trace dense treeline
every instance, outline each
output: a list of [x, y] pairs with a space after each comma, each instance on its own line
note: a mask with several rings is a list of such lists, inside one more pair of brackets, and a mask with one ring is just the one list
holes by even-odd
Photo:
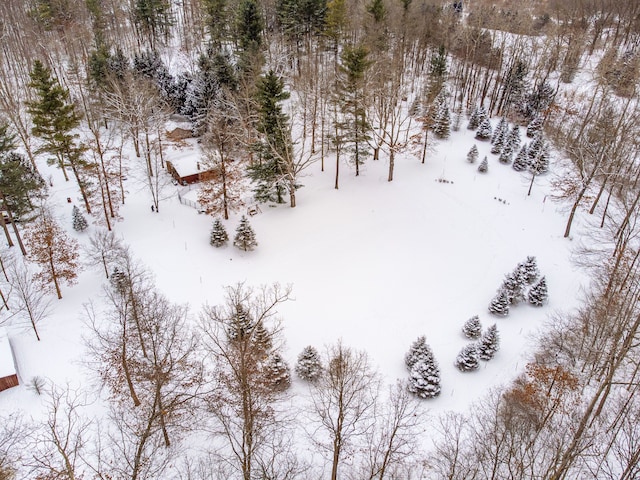
[[[49, 422], [38, 430], [9, 415], [0, 424], [0, 478], [217, 478], [268, 479], [320, 478], [294, 443], [304, 437], [321, 454], [331, 478], [565, 479], [570, 478], [637, 478], [640, 448], [637, 441], [640, 304], [637, 232], [640, 169], [637, 161], [640, 6], [639, 2], [563, 0], [516, 2], [409, 0], [126, 0], [7, 0], [0, 3], [3, 38], [0, 59], [0, 200], [13, 230], [0, 218], [7, 242], [39, 257], [40, 273], [16, 260], [3, 273], [29, 314], [29, 322], [39, 340], [37, 324], [47, 313], [41, 292], [28, 287], [32, 278], [61, 295], [60, 281], [76, 281], [78, 246], [66, 240], [46, 206], [47, 184], [37, 166], [44, 159], [77, 184], [85, 212], [106, 228], [93, 237], [87, 254], [109, 279], [101, 306], [88, 306], [86, 316], [92, 335], [87, 363], [99, 379], [108, 415], [94, 423], [81, 413], [87, 399], [70, 389], [33, 383], [48, 401]], [[579, 312], [554, 319], [523, 374], [508, 387], [481, 400], [470, 416], [448, 415], [439, 418], [432, 451], [419, 451], [415, 441], [428, 425], [405, 385], [396, 385], [384, 397], [366, 354], [337, 343], [321, 355], [309, 346], [295, 368], [311, 385], [309, 431], [301, 431], [287, 407], [288, 367], [282, 358], [277, 307], [289, 298], [290, 290], [276, 284], [259, 290], [240, 284], [227, 288], [226, 304], [205, 309], [194, 327], [185, 306], [175, 305], [155, 289], [150, 274], [111, 233], [127, 193], [122, 183], [130, 170], [141, 170], [155, 212], [160, 211], [165, 183], [165, 124], [176, 114], [187, 119], [200, 142], [208, 172], [200, 200], [207, 213], [225, 218], [241, 206], [241, 192], [251, 187], [257, 201], [295, 204], [300, 175], [313, 161], [332, 171], [335, 188], [340, 188], [341, 165], [357, 176], [363, 163], [386, 157], [393, 182], [395, 154], [408, 144], [411, 126], [420, 124], [421, 163], [428, 161], [430, 133], [443, 141], [468, 118], [474, 129], [490, 117], [500, 117], [526, 128], [532, 145], [544, 151], [549, 143], [576, 167], [557, 177], [553, 194], [571, 204], [564, 235], [569, 238], [576, 213], [587, 210], [598, 249], [580, 250], [580, 260], [594, 272], [594, 282]], [[418, 392], [424, 399], [437, 395], [440, 388], [437, 382]], [[210, 448], [181, 451], [200, 437]], [[501, 161], [508, 163], [517, 152], [501, 150]], [[579, 78], [589, 91], [571, 87]], [[23, 244], [20, 229], [28, 230]]]

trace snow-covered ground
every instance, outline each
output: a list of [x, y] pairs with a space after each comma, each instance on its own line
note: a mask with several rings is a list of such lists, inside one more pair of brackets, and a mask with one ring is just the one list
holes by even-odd
[[[320, 350], [341, 338], [345, 345], [366, 351], [388, 384], [407, 375], [402, 358], [417, 336], [425, 334], [441, 367], [442, 394], [428, 403], [433, 412], [463, 409], [493, 386], [510, 381], [523, 368], [535, 334], [556, 311], [574, 308], [586, 275], [570, 262], [572, 241], [562, 238], [567, 215], [549, 197], [549, 176], [536, 178], [531, 196], [527, 196], [530, 176], [499, 163], [488, 142], [477, 142], [481, 158], [489, 156], [489, 173], [477, 173], [477, 165], [466, 162], [466, 154], [474, 142], [473, 133], [463, 127], [448, 140], [440, 142], [422, 165], [419, 158], [406, 152], [397, 157], [394, 182], [387, 182], [388, 162], [367, 160], [358, 178], [350, 167], [341, 166], [340, 190], [334, 190], [334, 162], [329, 158], [322, 173], [318, 161], [305, 172], [296, 208], [261, 206], [262, 213], [249, 218], [259, 244], [255, 251], [245, 253], [230, 245], [217, 250], [208, 244], [212, 219], [179, 202], [176, 194], [161, 202], [160, 213], [151, 213], [149, 192], [131, 176], [127, 182], [128, 195], [115, 231], [154, 274], [158, 286], [173, 302], [189, 304], [194, 321], [203, 305], [223, 302], [223, 287], [240, 282], [255, 285], [275, 283], [292, 284], [295, 300], [281, 307], [287, 344], [286, 357], [292, 366], [301, 350], [309, 343]], [[9, 327], [22, 386], [0, 393], [0, 411], [38, 412], [40, 400], [25, 384], [38, 375], [59, 384], [90, 385], [84, 366], [84, 306], [88, 301], [100, 302], [104, 273], [97, 268], [84, 270], [76, 287], [63, 287], [63, 299], [54, 302], [51, 316], [40, 325], [41, 343], [27, 327]], [[549, 287], [549, 303], [540, 309], [524, 304], [513, 307], [508, 317], [491, 317], [486, 308], [505, 275], [529, 255], [534, 255]], [[476, 373], [461, 373], [452, 365], [458, 352], [467, 343], [460, 330], [465, 320], [478, 313], [485, 328], [497, 322], [502, 349]], [[81, 205], [71, 182], [65, 184], [59, 171], [48, 170], [54, 181], [53, 198], [61, 223], [84, 245], [95, 224], [82, 234], [72, 231], [70, 196]], [[225, 224], [231, 238], [243, 212], [237, 212]], [[168, 150], [166, 159], [187, 153]], [[575, 236], [581, 235], [578, 221], [573, 230]]]

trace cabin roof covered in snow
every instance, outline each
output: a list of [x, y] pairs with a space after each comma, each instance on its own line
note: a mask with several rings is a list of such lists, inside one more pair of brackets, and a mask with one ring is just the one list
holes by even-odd
[[189, 145], [185, 147], [170, 148], [166, 155], [166, 159], [170, 162], [180, 177], [186, 177], [191, 175], [195, 175], [207, 170], [207, 166], [203, 163], [203, 156], [200, 147], [196, 139], [189, 139], [184, 141]]
[[5, 328], [0, 327], [0, 378], [10, 376], [16, 374], [13, 357], [11, 349], [8, 338], [7, 332]]

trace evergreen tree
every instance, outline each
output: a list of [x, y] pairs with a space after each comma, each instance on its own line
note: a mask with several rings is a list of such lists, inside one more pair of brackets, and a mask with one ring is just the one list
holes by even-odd
[[478, 315], [474, 315], [466, 321], [462, 328], [462, 331], [465, 336], [470, 339], [477, 339], [481, 336], [482, 330], [481, 322]]
[[526, 282], [525, 278], [521, 274], [520, 269], [518, 267], [504, 278], [500, 291], [506, 293], [510, 304], [515, 304], [524, 299], [524, 291]]
[[429, 349], [429, 354], [426, 358], [419, 361], [412, 366], [410, 370], [408, 385], [408, 391], [420, 398], [427, 399], [433, 398], [439, 395], [441, 391], [441, 384], [440, 371], [437, 362]]
[[185, 93], [185, 100], [182, 109], [182, 113], [190, 118], [193, 124], [193, 131], [196, 136], [200, 136], [204, 131], [206, 127], [206, 119], [209, 112], [219, 93], [219, 84], [213, 62], [208, 55], [201, 55], [198, 61], [198, 70], [193, 79], [189, 84]]
[[497, 315], [507, 316], [509, 313], [509, 306], [510, 304], [509, 297], [505, 291], [499, 290], [495, 297], [491, 301], [488, 309], [490, 313]]
[[45, 182], [29, 161], [22, 155], [15, 152], [16, 146], [14, 136], [10, 134], [8, 124], [0, 122], [0, 204], [16, 220], [22, 219], [35, 208], [32, 200], [43, 195], [45, 187]]
[[129, 282], [125, 273], [116, 266], [115, 266], [109, 278], [109, 282], [112, 288], [121, 295], [125, 294], [128, 288]]
[[527, 256], [526, 260], [520, 264], [521, 266], [522, 274], [526, 282], [530, 284], [534, 282], [538, 278], [540, 273], [537, 264], [537, 260], [535, 256]]
[[484, 333], [478, 343], [478, 351], [480, 359], [487, 361], [492, 359], [497, 351], [499, 350], [499, 345], [500, 341], [498, 332], [496, 324], [494, 324], [488, 328], [487, 332]]
[[255, 53], [259, 51], [262, 45], [262, 33], [264, 26], [262, 15], [260, 11], [260, 7], [256, 0], [241, 0], [238, 9], [236, 20], [236, 35], [240, 51], [244, 53]]
[[488, 118], [484, 118], [481, 122], [476, 133], [475, 138], [481, 140], [486, 140], [491, 138], [492, 134], [492, 129], [491, 124]]
[[242, 216], [240, 223], [236, 230], [236, 234], [234, 238], [234, 245], [240, 249], [246, 251], [253, 250], [258, 244], [255, 237], [255, 234], [248, 221], [246, 217]]
[[480, 125], [484, 119], [488, 118], [486, 110], [483, 106], [478, 106], [473, 110], [468, 122], [467, 129], [472, 130], [477, 130]]
[[432, 56], [430, 61], [429, 78], [427, 97], [427, 101], [429, 102], [434, 98], [441, 93], [447, 74], [447, 54], [444, 45], [440, 45], [437, 51]]
[[410, 347], [409, 351], [405, 355], [405, 364], [408, 369], [411, 369], [416, 363], [427, 360], [429, 356], [432, 356], [431, 350], [429, 346], [426, 342], [426, 338], [423, 334], [415, 340]]
[[449, 138], [451, 130], [451, 121], [449, 108], [445, 102], [442, 102], [438, 105], [435, 120], [432, 127], [435, 135], [441, 139], [445, 139]]
[[488, 159], [486, 155], [478, 167], [478, 172], [483, 173], [487, 173], [488, 171]]
[[544, 118], [540, 115], [536, 115], [527, 127], [526, 134], [527, 137], [532, 138], [536, 137], [540, 131], [542, 127]]
[[498, 125], [493, 133], [491, 140], [492, 147], [491, 152], [495, 154], [500, 153], [506, 137], [508, 134], [508, 124], [505, 117], [500, 120]]
[[476, 370], [479, 368], [479, 358], [478, 347], [474, 342], [465, 346], [459, 353], [456, 358], [455, 362], [455, 366], [460, 370], [464, 372]]
[[499, 163], [507, 165], [511, 163], [512, 157], [512, 152], [510, 148], [509, 148], [505, 145], [500, 153], [499, 159]]
[[539, 175], [548, 172], [549, 168], [549, 155], [548, 146], [540, 134], [533, 141], [527, 151], [529, 163], [528, 169], [535, 175]]
[[364, 75], [373, 62], [368, 59], [369, 52], [365, 46], [358, 46], [345, 46], [341, 56], [342, 63], [340, 67], [342, 79], [340, 85], [340, 96], [339, 100], [344, 119], [338, 126], [342, 133], [342, 140], [350, 145], [349, 149], [355, 166], [355, 175], [359, 176], [359, 167], [364, 161], [364, 157], [368, 154], [367, 143], [371, 140], [369, 132], [371, 128], [366, 117], [366, 93], [364, 89]]
[[290, 367], [278, 352], [272, 352], [269, 356], [264, 366], [264, 376], [269, 386], [276, 391], [283, 391], [289, 388], [291, 383]]
[[529, 162], [528, 149], [527, 144], [524, 144], [517, 155], [513, 163], [512, 168], [517, 171], [523, 171], [529, 169]]
[[229, 341], [242, 341], [251, 335], [256, 325], [256, 323], [247, 309], [243, 304], [238, 303], [235, 307], [233, 314], [228, 321], [227, 330], [227, 337]]
[[521, 145], [520, 130], [518, 125], [514, 125], [509, 134], [505, 143], [505, 147], [509, 147], [512, 153], [520, 149]]
[[157, 40], [163, 36], [167, 37], [172, 23], [171, 6], [169, 0], [134, 0], [133, 5], [133, 19], [137, 29], [141, 34], [145, 36], [151, 48], [155, 49]]
[[253, 328], [251, 333], [253, 346], [256, 351], [261, 352], [265, 355], [272, 351], [272, 334], [264, 326], [263, 321], [258, 321]]
[[522, 112], [524, 117], [528, 119], [534, 118], [546, 110], [553, 102], [555, 95], [553, 87], [546, 82], [541, 82], [532, 93], [528, 95]]
[[289, 98], [289, 93], [284, 90], [284, 82], [271, 70], [262, 77], [258, 84], [257, 98], [258, 102], [258, 122], [257, 129], [263, 136], [257, 147], [260, 154], [260, 161], [248, 168], [248, 175], [255, 184], [255, 196], [258, 201], [284, 203], [284, 194], [291, 187], [287, 177], [288, 163], [292, 157], [292, 143], [289, 131], [289, 117], [282, 110], [281, 102]]
[[476, 144], [474, 144], [469, 151], [467, 155], [467, 161], [470, 163], [474, 163], [478, 160], [479, 152]]
[[72, 225], [74, 230], [79, 232], [83, 231], [88, 227], [88, 223], [85, 217], [80, 211], [77, 206], [74, 205], [72, 209]]
[[369, 4], [366, 7], [367, 12], [371, 14], [373, 18], [375, 23], [380, 23], [384, 18], [386, 13], [384, 4], [382, 0], [370, 0]]
[[543, 276], [533, 285], [528, 294], [529, 303], [535, 306], [542, 306], [546, 301], [548, 297], [548, 292], [546, 282], [546, 278]]
[[225, 228], [221, 221], [219, 219], [215, 219], [210, 236], [210, 245], [211, 245], [217, 248], [224, 246], [228, 241], [229, 238]]
[[77, 143], [78, 134], [71, 132], [80, 125], [80, 117], [76, 112], [74, 103], [68, 102], [69, 94], [51, 75], [51, 71], [42, 64], [39, 60], [35, 60], [30, 75], [31, 81], [28, 86], [35, 90], [37, 96], [35, 100], [26, 103], [33, 122], [32, 134], [42, 139], [43, 144], [39, 151], [48, 153], [54, 156], [53, 160], [48, 160], [49, 164], [57, 162], [67, 181], [66, 164], [71, 167], [81, 192], [87, 212], [91, 213], [87, 192], [87, 183], [82, 174], [81, 168], [86, 165], [82, 155], [84, 148]]
[[318, 380], [322, 374], [322, 366], [320, 356], [317, 350], [312, 346], [306, 346], [298, 357], [295, 369], [296, 374], [302, 379], [311, 382]]
[[503, 86], [500, 101], [500, 106], [499, 113], [507, 115], [513, 106], [519, 111], [524, 101], [526, 87], [525, 80], [527, 73], [527, 68], [525, 63], [521, 60], [517, 60], [508, 71], [502, 83]]

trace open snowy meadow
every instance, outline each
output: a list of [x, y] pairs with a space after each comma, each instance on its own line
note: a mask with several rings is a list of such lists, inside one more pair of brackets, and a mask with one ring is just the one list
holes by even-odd
[[[294, 300], [279, 308], [284, 328], [286, 360], [293, 366], [301, 349], [310, 344], [320, 351], [339, 340], [353, 349], [365, 350], [387, 385], [408, 376], [403, 358], [413, 340], [425, 334], [441, 369], [442, 392], [438, 398], [423, 401], [431, 412], [462, 411], [493, 386], [511, 381], [523, 369], [537, 332], [553, 319], [554, 312], [571, 310], [578, 302], [586, 274], [572, 263], [572, 240], [563, 238], [567, 207], [552, 200], [550, 186], [557, 160], [551, 162], [551, 173], [536, 178], [530, 197], [527, 193], [531, 177], [498, 162], [498, 156], [490, 154], [490, 143], [475, 141], [465, 122], [448, 140], [435, 142], [424, 164], [410, 146], [397, 156], [394, 182], [388, 182], [386, 155], [377, 161], [367, 160], [357, 178], [352, 167], [341, 165], [340, 190], [334, 190], [335, 158], [328, 156], [322, 172], [319, 160], [304, 172], [296, 208], [260, 204], [261, 212], [248, 218], [259, 242], [255, 251], [244, 252], [230, 245], [218, 249], [208, 245], [212, 219], [179, 202], [176, 185], [166, 186], [159, 213], [151, 212], [149, 192], [132, 171], [126, 183], [126, 202], [114, 230], [132, 250], [134, 256], [153, 272], [157, 286], [172, 302], [188, 304], [194, 323], [203, 306], [223, 303], [224, 287], [242, 282], [249, 286], [277, 283], [292, 286]], [[85, 308], [88, 302], [101, 303], [105, 278], [100, 268], [85, 268], [74, 287], [63, 287], [63, 300], [52, 300], [51, 314], [39, 325], [42, 341], [38, 342], [29, 327], [16, 325], [8, 327], [22, 386], [0, 393], [1, 411], [21, 411], [36, 418], [43, 412], [40, 398], [27, 386], [35, 376], [80, 388], [96, 385], [82, 361], [87, 356], [83, 338], [88, 335]], [[491, 315], [486, 308], [507, 273], [528, 256], [535, 256], [549, 288], [549, 302], [541, 308], [519, 303], [506, 318]], [[468, 341], [461, 333], [462, 324], [473, 315], [479, 315], [484, 330], [496, 322], [502, 346], [492, 361], [482, 363], [478, 371], [463, 374], [453, 365], [457, 354]], [[77, 205], [81, 201], [71, 181], [67, 184], [52, 166], [45, 175], [53, 181], [51, 202], [62, 225], [84, 246], [97, 224], [79, 234], [71, 228], [71, 208], [67, 196]], [[488, 173], [480, 173], [465, 157], [474, 142], [489, 161]], [[166, 159], [200, 156], [196, 142], [183, 146], [169, 146]], [[231, 237], [244, 210], [223, 222]], [[305, 395], [306, 383], [294, 377], [294, 394]], [[581, 236], [580, 219], [574, 225], [573, 238]]]

